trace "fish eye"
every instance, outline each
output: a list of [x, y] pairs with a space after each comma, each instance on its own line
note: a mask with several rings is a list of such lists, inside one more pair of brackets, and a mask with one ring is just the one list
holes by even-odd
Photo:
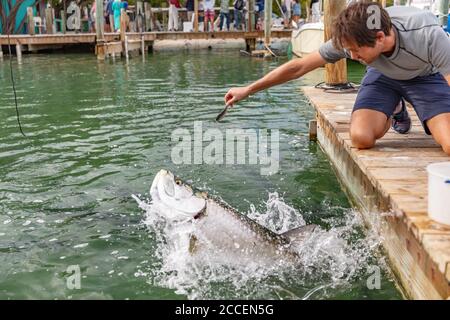
[[175, 182], [176, 184], [180, 186], [182, 183], [180, 179], [176, 179]]

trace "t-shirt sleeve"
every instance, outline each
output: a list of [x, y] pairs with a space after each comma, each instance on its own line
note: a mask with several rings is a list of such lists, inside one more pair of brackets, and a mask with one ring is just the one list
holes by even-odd
[[429, 55], [430, 61], [439, 71], [441, 73], [446, 76], [450, 75], [450, 38], [441, 27], [437, 27], [432, 30], [430, 38], [429, 49], [430, 47]]
[[329, 63], [334, 63], [344, 58], [350, 58], [346, 53], [344, 50], [339, 50], [334, 47], [331, 40], [328, 40], [327, 42], [320, 46], [319, 51], [319, 52], [323, 59], [327, 61]]

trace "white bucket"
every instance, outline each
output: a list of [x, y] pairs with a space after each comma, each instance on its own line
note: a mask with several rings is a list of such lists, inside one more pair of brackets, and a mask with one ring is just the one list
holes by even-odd
[[450, 225], [450, 162], [442, 162], [440, 163], [434, 163], [427, 166], [428, 176], [428, 214], [430, 218], [437, 222]]

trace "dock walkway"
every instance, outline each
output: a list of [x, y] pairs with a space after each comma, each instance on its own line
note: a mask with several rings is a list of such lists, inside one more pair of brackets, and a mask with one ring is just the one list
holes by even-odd
[[[178, 43], [186, 44], [195, 41], [202, 41], [213, 47], [213, 43], [218, 41], [222, 44], [228, 40], [244, 40], [247, 51], [251, 51], [255, 50], [257, 40], [264, 38], [264, 31], [219, 31], [217, 32], [129, 32], [121, 34], [119, 33], [105, 33], [103, 41], [98, 41], [97, 37], [95, 33], [79, 33], [23, 35], [10, 35], [9, 40], [7, 35], [0, 35], [0, 57], [2, 53], [1, 46], [5, 46], [9, 43], [14, 46], [18, 57], [21, 57], [23, 51], [36, 52], [40, 50], [59, 49], [69, 46], [91, 46], [99, 59], [103, 60], [106, 56], [120, 54], [127, 56], [129, 52], [146, 52], [148, 48], [152, 48], [155, 42], [167, 40]], [[292, 30], [274, 30], [271, 34], [272, 38], [290, 38]]]
[[[143, 39], [145, 42], [149, 42], [161, 40], [197, 40], [220, 39], [224, 40], [231, 39], [247, 39], [251, 40], [265, 37], [263, 31], [220, 31], [216, 32], [144, 32], [140, 33], [136, 32], [127, 32], [126, 35], [129, 40], [139, 40]], [[10, 35], [10, 41], [11, 45], [61, 45], [90, 44], [95, 45], [97, 40], [95, 33], [67, 33], [65, 34], [57, 34], [17, 35]], [[281, 30], [271, 32], [272, 38], [290, 38], [292, 30]], [[120, 37], [120, 33], [105, 33], [105, 42], [119, 41]], [[0, 45], [8, 45], [8, 37], [5, 35], [0, 35]]]
[[356, 205], [360, 207], [366, 223], [380, 234], [384, 249], [389, 259], [391, 267], [407, 296], [414, 299], [450, 299], [450, 227], [434, 222], [428, 218], [427, 209], [428, 178], [426, 168], [429, 163], [450, 161], [450, 159], [434, 141], [431, 137], [426, 135], [414, 111], [410, 110], [414, 126], [408, 135], [400, 135], [390, 131], [372, 149], [360, 150], [352, 147], [349, 135], [350, 115], [357, 94], [342, 94], [326, 93], [322, 90], [308, 87], [302, 89], [316, 110], [317, 138], [321, 146], [330, 159], [344, 187]]

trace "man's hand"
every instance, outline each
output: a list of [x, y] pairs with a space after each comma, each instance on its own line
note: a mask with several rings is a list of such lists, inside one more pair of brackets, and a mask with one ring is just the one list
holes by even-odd
[[226, 94], [224, 98], [225, 100], [225, 104], [228, 106], [232, 105], [239, 101], [244, 99], [250, 95], [250, 89], [247, 87], [234, 87], [236, 88], [231, 88]]
[[446, 75], [445, 78], [447, 80], [449, 87], [450, 85], [450, 74], [448, 75]]
[[321, 57], [320, 53], [316, 51], [301, 59], [293, 59], [270, 72], [262, 78], [251, 84], [245, 87], [231, 88], [225, 96], [225, 102], [227, 106], [231, 105], [246, 98], [251, 94], [254, 94], [262, 90], [296, 79], [317, 68], [325, 65], [326, 61]]

